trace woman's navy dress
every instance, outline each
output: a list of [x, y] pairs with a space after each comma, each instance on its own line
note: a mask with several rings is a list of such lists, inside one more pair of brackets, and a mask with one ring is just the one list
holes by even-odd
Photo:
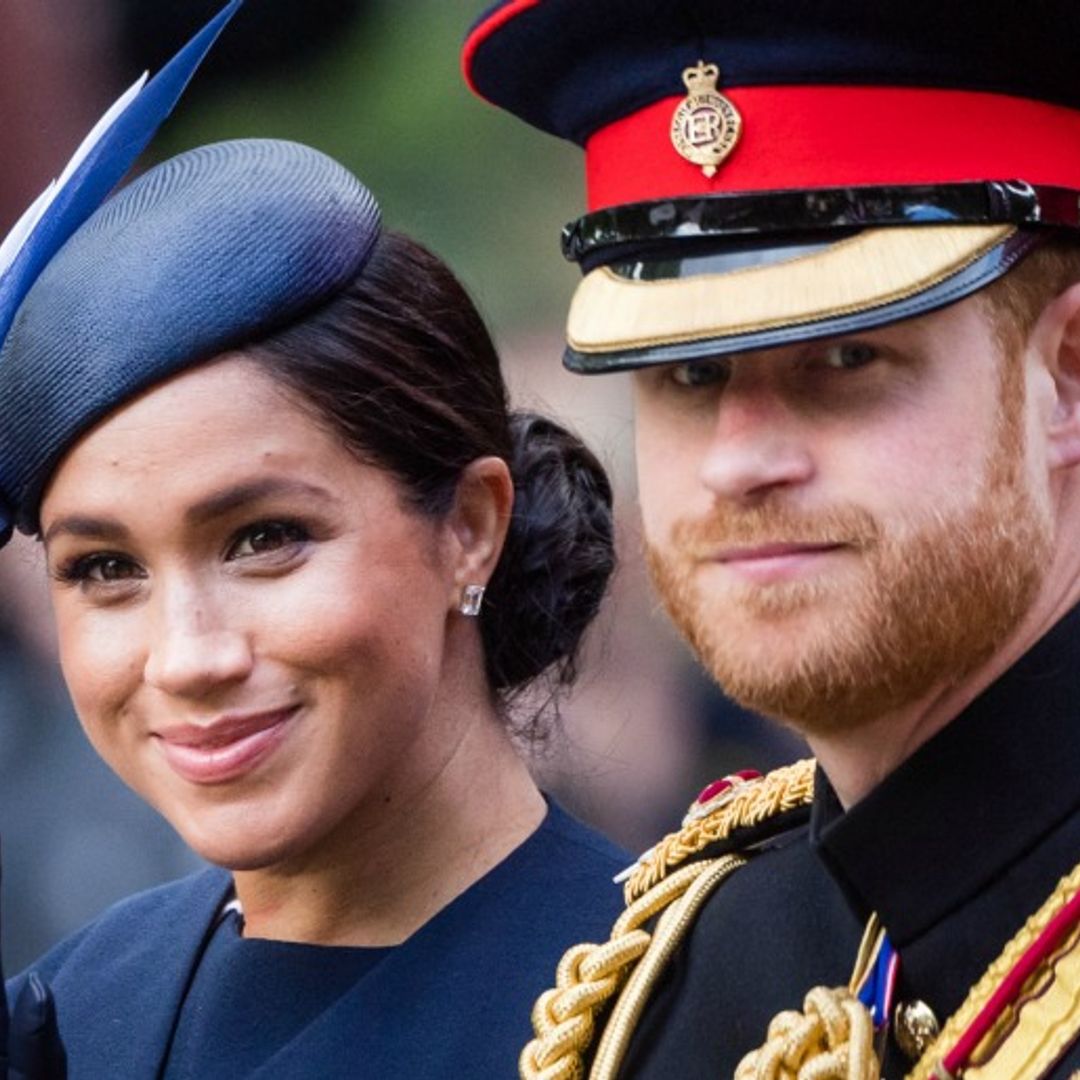
[[[497, 1080], [516, 1076], [518, 1054], [530, 1035], [529, 1013], [536, 996], [551, 984], [559, 956], [574, 942], [605, 940], [622, 906], [621, 891], [610, 879], [628, 860], [618, 849], [550, 804], [546, 819], [532, 836], [401, 945], [385, 948], [340, 948], [243, 939], [237, 915], [221, 914], [232, 890], [228, 873], [214, 869], [128, 899], [53, 950], [34, 967], [53, 987], [70, 1080], [155, 1080], [317, 1077]], [[9, 999], [16, 997], [25, 973], [9, 985]]]

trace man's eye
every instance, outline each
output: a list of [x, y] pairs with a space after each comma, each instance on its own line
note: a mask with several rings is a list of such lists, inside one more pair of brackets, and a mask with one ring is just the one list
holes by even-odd
[[828, 346], [819, 353], [815, 353], [813, 358], [824, 367], [835, 370], [852, 370], [864, 367], [880, 357], [880, 351], [872, 345], [855, 342], [853, 343], [839, 343]]
[[690, 361], [672, 366], [670, 374], [673, 381], [680, 386], [691, 387], [703, 387], [721, 385], [726, 382], [729, 376], [730, 366], [722, 360], [708, 360]]
[[276, 552], [304, 542], [309, 538], [308, 530], [296, 523], [279, 521], [259, 522], [246, 529], [238, 535], [228, 552], [228, 558], [232, 559], [249, 557]]

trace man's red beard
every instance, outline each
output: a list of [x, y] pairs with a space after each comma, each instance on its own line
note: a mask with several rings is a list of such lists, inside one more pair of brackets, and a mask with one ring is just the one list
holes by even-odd
[[[956, 682], [987, 660], [1017, 626], [1035, 598], [1052, 551], [1052, 534], [1047, 515], [1035, 502], [1023, 481], [1019, 407], [1016, 398], [1004, 405], [998, 440], [974, 503], [959, 511], [937, 513], [929, 520], [914, 519], [889, 533], [865, 508], [846, 507], [819, 514], [801, 514], [772, 501], [751, 509], [733, 508], [704, 520], [679, 522], [667, 547], [646, 546], [649, 569], [670, 615], [720, 686], [743, 707], [786, 721], [808, 735], [841, 732], [916, 701], [937, 687]], [[824, 572], [812, 579], [760, 584], [736, 581], [709, 557], [720, 551], [778, 543], [844, 545], [843, 552], [826, 555]]]

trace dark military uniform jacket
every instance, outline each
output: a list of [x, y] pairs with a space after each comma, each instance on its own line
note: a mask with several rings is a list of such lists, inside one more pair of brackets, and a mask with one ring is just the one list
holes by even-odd
[[[846, 814], [818, 769], [809, 824], [777, 848], [755, 857], [714, 892], [651, 996], [619, 1075], [641, 1080], [714, 1080], [731, 1077], [742, 1056], [763, 1044], [769, 1022], [782, 1009], [799, 1009], [810, 987], [847, 984], [867, 916], [877, 911], [900, 956], [898, 1001], [923, 1001], [943, 1024], [1014, 935], [1080, 861], [1080, 610], [1073, 611], [958, 717]], [[890, 1036], [884, 1063], [885, 1078], [903, 1077], [912, 1064]], [[1048, 1076], [1065, 1079], [1080, 1068], [1080, 1045], [1074, 1042]]]

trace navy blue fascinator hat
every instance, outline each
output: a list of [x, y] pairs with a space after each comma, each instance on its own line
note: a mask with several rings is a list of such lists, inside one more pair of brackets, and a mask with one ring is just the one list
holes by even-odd
[[26, 532], [36, 532], [41, 494], [60, 458], [90, 426], [140, 391], [180, 371], [270, 333], [330, 299], [356, 276], [367, 260], [380, 230], [380, 212], [372, 195], [349, 171], [322, 153], [297, 143], [269, 140], [240, 140], [196, 148], [154, 167], [99, 208], [49, 262], [19, 308], [0, 354], [0, 491], [8, 521]]
[[[53, 257], [96, 210], [137, 159], [172, 110], [211, 47], [244, 0], [231, 0], [152, 78], [146, 72], [106, 112], [83, 141], [61, 175], [31, 205], [0, 244], [0, 344], [4, 340], [25, 298]], [[39, 465], [20, 420], [39, 417], [41, 403], [47, 399], [46, 411], [58, 400], [57, 389], [64, 376], [61, 372], [28, 372], [24, 361], [2, 366], [3, 385], [0, 389], [0, 547], [9, 539], [27, 484], [39, 483]], [[51, 448], [59, 430], [51, 426], [44, 443]], [[67, 389], [76, 394], [81, 390], [74, 384]]]

